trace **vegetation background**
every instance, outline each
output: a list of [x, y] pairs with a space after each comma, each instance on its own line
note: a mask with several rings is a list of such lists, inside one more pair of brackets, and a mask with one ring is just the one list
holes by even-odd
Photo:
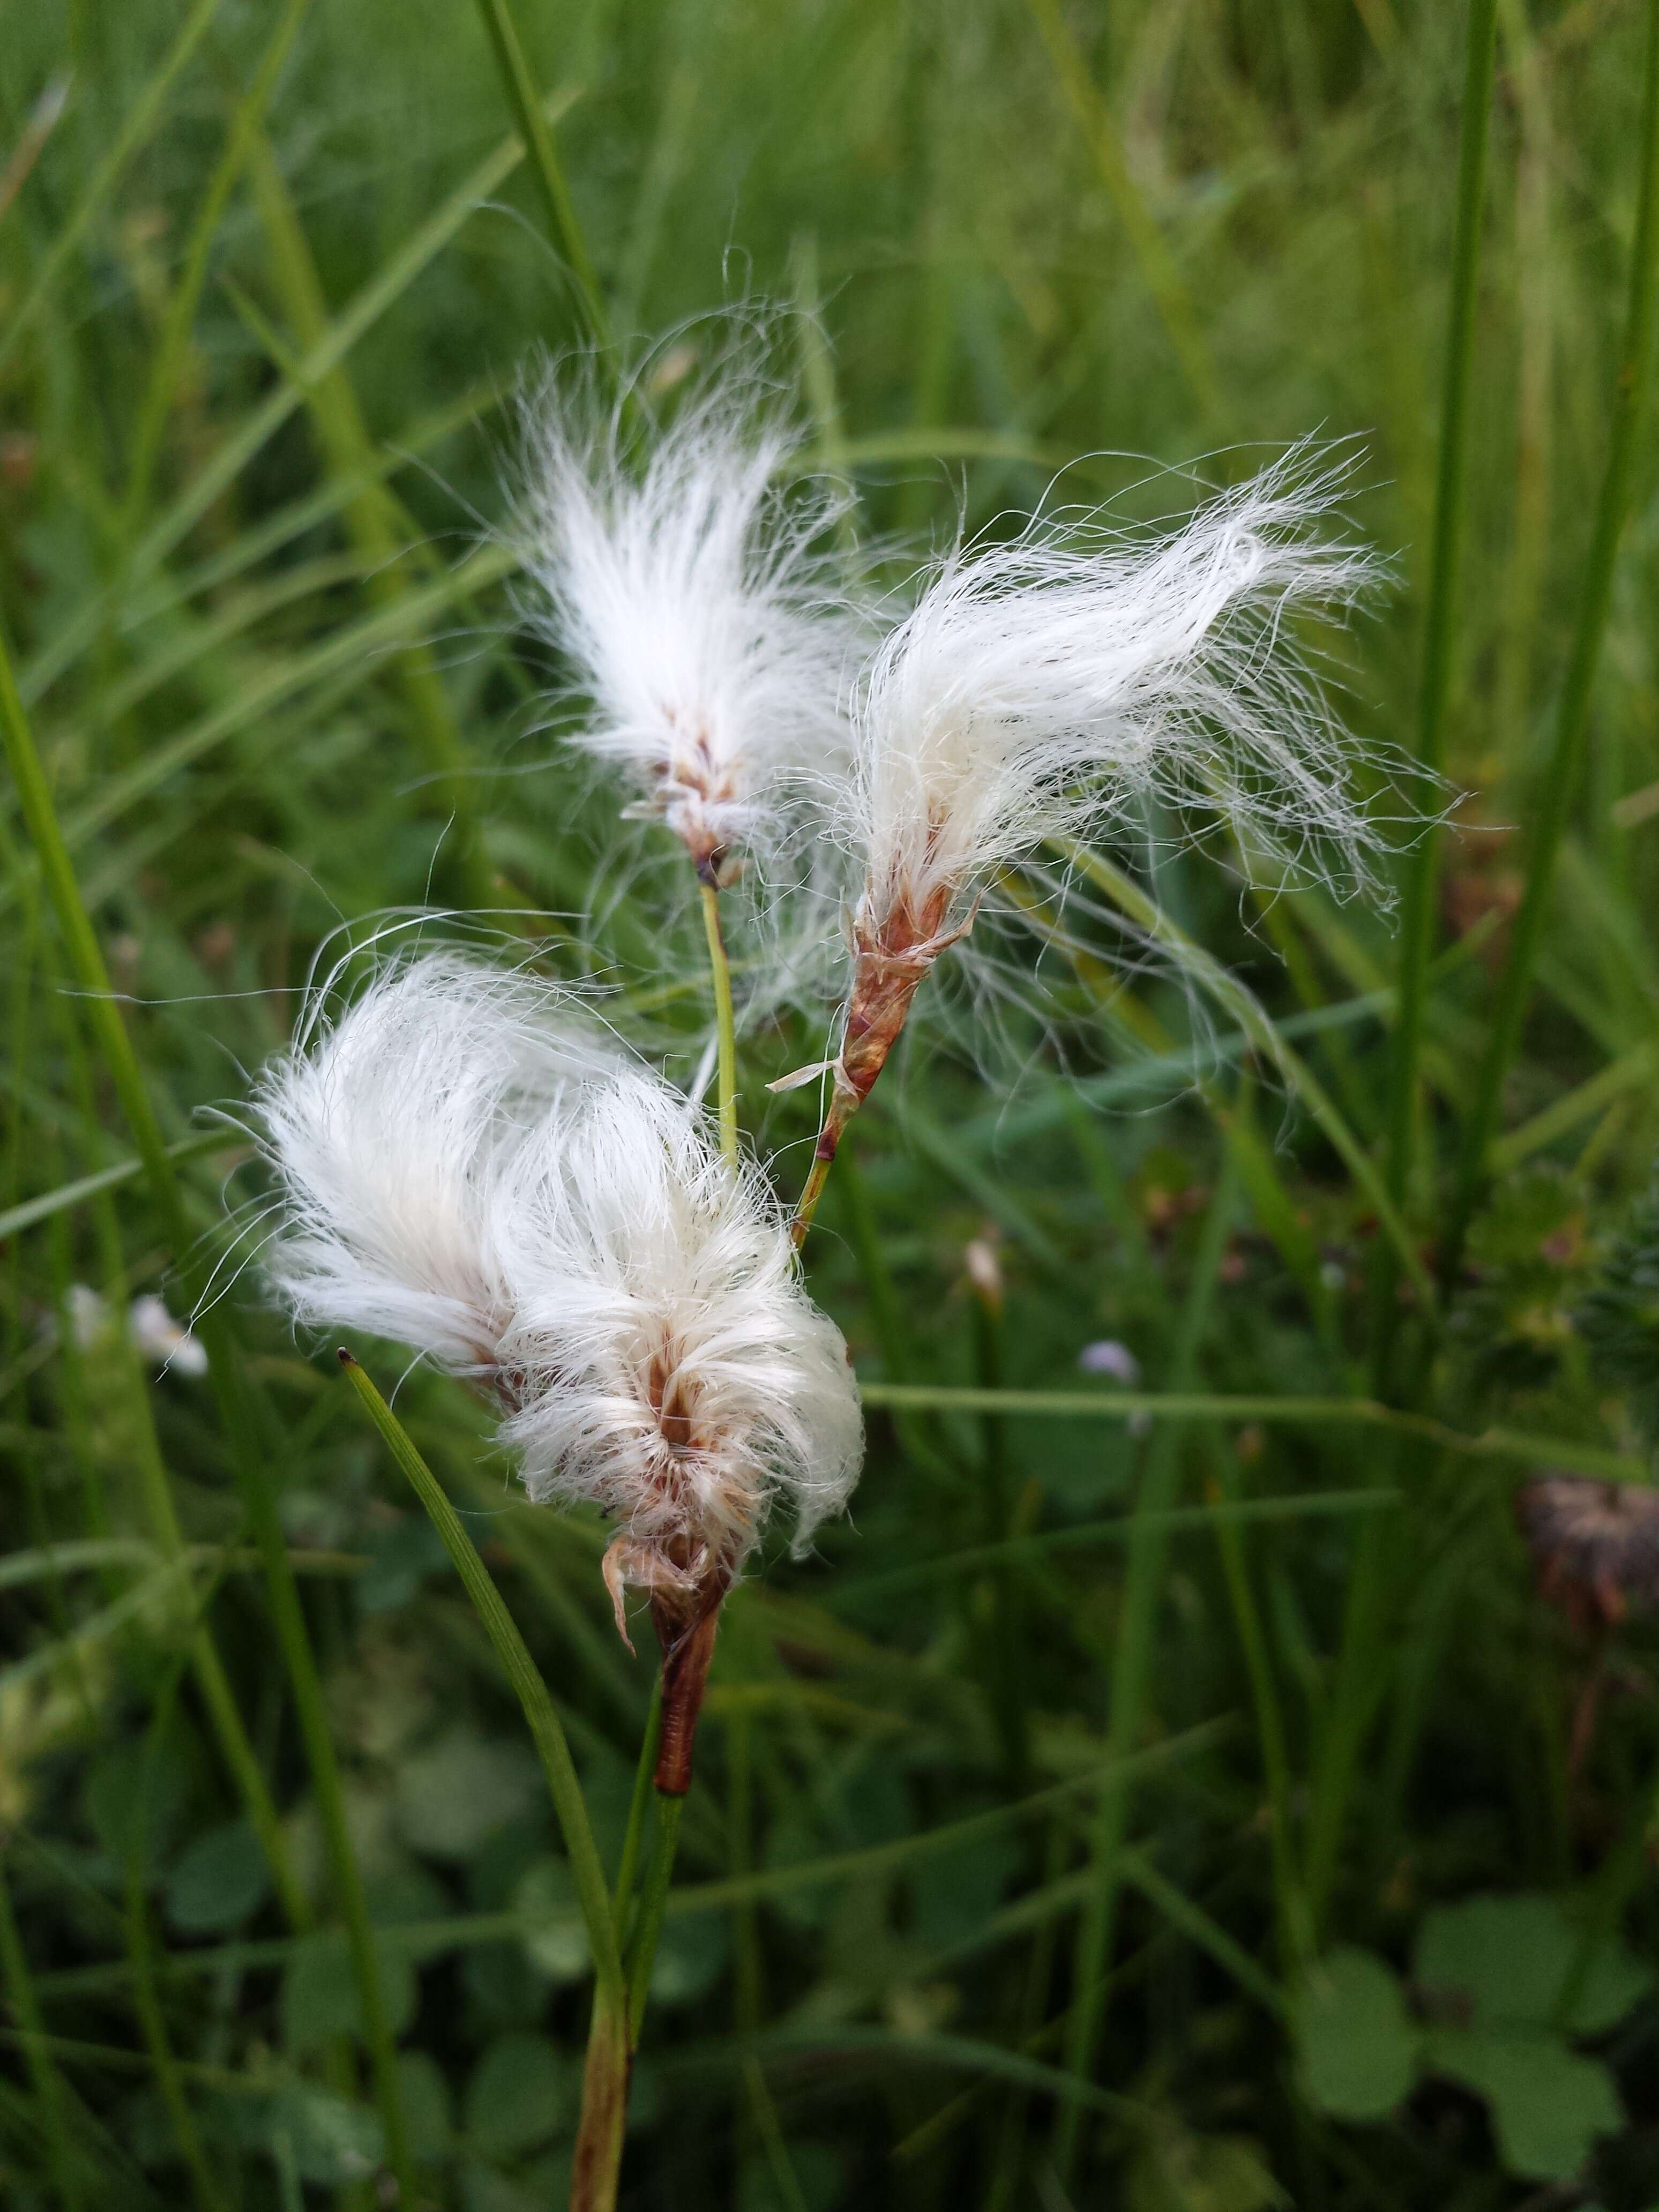
[[[522, 0], [521, 29], [612, 325], [670, 334], [664, 388], [708, 340], [692, 318], [746, 296], [782, 301], [819, 428], [873, 532], [948, 535], [1061, 496], [1182, 507], [1148, 460], [1227, 482], [1300, 435], [1363, 441], [1353, 512], [1396, 582], [1347, 647], [1343, 713], [1362, 737], [1443, 750], [1460, 802], [1438, 884], [1403, 866], [1432, 951], [1419, 1042], [1401, 1043], [1414, 935], [1313, 889], [1256, 898], [1228, 854], [1160, 847], [1137, 880], [1267, 1015], [1187, 957], [1125, 977], [1103, 912], [1044, 954], [1048, 1040], [1026, 1034], [1018, 970], [988, 1080], [939, 1039], [915, 1041], [856, 1126], [809, 1259], [870, 1403], [869, 1465], [817, 1558], [757, 1572], [728, 1607], [636, 2087], [623, 2202], [677, 2211], [1126, 2206], [1137, 2212], [1659, 2202], [1654, 1537], [1599, 1584], [1538, 1588], [1512, 1510], [1516, 1482], [1547, 1468], [1640, 1481], [1644, 1382], [1659, 1367], [1638, 1206], [1656, 1138], [1659, 504], [1622, 351], [1632, 264], [1651, 262], [1648, 29], [1637, 0]], [[249, 1275], [220, 1277], [206, 1371], [159, 1370], [122, 1316], [159, 1291], [178, 1312], [224, 1247], [223, 1202], [258, 1197], [236, 1133], [204, 1115], [286, 1040], [309, 963], [340, 922], [429, 900], [496, 910], [553, 968], [605, 975], [688, 1066], [709, 1018], [667, 878], [549, 734], [549, 673], [514, 614], [509, 396], [534, 349], [581, 332], [480, 11], [456, 0], [12, 6], [0, 41], [0, 605], [30, 732], [94, 937], [76, 934], [72, 885], [4, 793], [0, 1037], [0, 2160], [6, 2201], [208, 2207], [388, 2199], [328, 1832], [343, 1815], [376, 1942], [420, 2189], [471, 2212], [562, 2203], [586, 2010], [586, 1951], [520, 1717], [441, 1551], [331, 1356], [293, 1342]], [[475, 1532], [552, 1686], [613, 1855], [649, 1686], [612, 1634], [596, 1569], [601, 1531], [517, 1504], [479, 1410], [454, 1385], [412, 1376], [398, 1406]], [[788, 1183], [804, 1165], [810, 1107], [761, 1083], [822, 1049], [823, 1025], [785, 1020], [745, 1046], [744, 1113]], [[264, 1790], [294, 1870], [273, 1893], [245, 1810]], [[1465, 131], [1463, 83], [1494, 61], [1484, 175]], [[1455, 303], [1467, 306], [1467, 409], [1443, 398]], [[149, 1103], [178, 1180], [131, 1149]]]

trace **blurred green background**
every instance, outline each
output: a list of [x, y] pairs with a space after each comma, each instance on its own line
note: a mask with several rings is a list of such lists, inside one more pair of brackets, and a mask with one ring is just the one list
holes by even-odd
[[[1659, 1096], [1659, 507], [1641, 441], [1534, 984], [1459, 1274], [1434, 1322], [1377, 1263], [1380, 1159], [1401, 938], [1383, 916], [1307, 888], [1258, 897], [1233, 857], [1159, 847], [1142, 878], [1164, 916], [1243, 979], [1278, 1026], [1247, 1036], [1237, 1005], [1178, 971], [1114, 975], [1103, 914], [1045, 954], [1042, 1030], [1017, 952], [986, 1068], [919, 1037], [857, 1125], [809, 1258], [870, 1389], [871, 1451], [848, 1522], [736, 1595], [718, 1662], [636, 2086], [623, 2202], [686, 2212], [1127, 2207], [1192, 2212], [1659, 2203], [1658, 1525], [1622, 1491], [1635, 1539], [1539, 1583], [1516, 1524], [1516, 1481], [1550, 1469], [1641, 1482], [1643, 1383], [1659, 1370], [1659, 1222], [1637, 1216]], [[0, 608], [64, 835], [166, 1138], [176, 1146], [197, 1264], [260, 1187], [231, 1132], [201, 1120], [287, 1038], [310, 963], [331, 931], [434, 899], [614, 984], [671, 1066], [694, 1061], [709, 1018], [675, 864], [561, 757], [512, 556], [513, 387], [534, 350], [580, 339], [480, 13], [459, 1], [13, 6], [0, 41]], [[1414, 0], [520, 0], [582, 233], [623, 342], [666, 339], [663, 390], [712, 343], [701, 316], [746, 299], [777, 301], [818, 458], [854, 477], [872, 533], [1001, 526], [1045, 497], [1178, 507], [1310, 432], [1363, 445], [1353, 524], [1395, 559], [1395, 580], [1343, 642], [1342, 713], [1370, 741], [1415, 744], [1451, 286], [1465, 11]], [[189, 1302], [9, 787], [0, 812], [0, 2190], [7, 2203], [386, 2203], [384, 2156], [293, 1680], [234, 1471], [234, 1437], [198, 1360], [173, 1360], [125, 1317], [140, 1296]], [[517, 1709], [424, 1522], [334, 1369], [260, 1303], [257, 1274], [220, 1273], [259, 1409], [249, 1433], [280, 1510], [367, 1891], [423, 2189], [432, 2203], [512, 2212], [563, 2202], [586, 2027], [586, 1955]], [[1466, 527], [1450, 641], [1446, 845], [1425, 1030], [1411, 1247], [1431, 1270], [1534, 822], [1606, 462], [1637, 226], [1644, 11], [1633, 0], [1501, 1], [1474, 303]], [[603, 1532], [517, 1504], [482, 1413], [455, 1385], [411, 1376], [398, 1400], [524, 1626], [571, 1732], [603, 1844], [618, 1848], [648, 1685], [615, 1639], [596, 1567]], [[824, 1021], [790, 1017], [747, 1041], [744, 1111], [792, 1190], [810, 1109], [764, 1081], [823, 1049]], [[246, 1820], [194, 1624], [280, 1815], [301, 1893], [286, 1915]], [[1176, 1418], [1121, 1403], [1127, 1389], [1230, 1401]], [[1065, 1393], [1060, 1411], [964, 1389]]]

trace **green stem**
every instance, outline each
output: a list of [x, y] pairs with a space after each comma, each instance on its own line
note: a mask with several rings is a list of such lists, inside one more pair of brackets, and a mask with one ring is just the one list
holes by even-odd
[[367, 1373], [349, 1352], [338, 1354], [349, 1381], [404, 1475], [409, 1479], [458, 1572], [522, 1708], [538, 1752], [562, 1834], [599, 1984], [619, 2001], [623, 1989], [622, 1970], [609, 1891], [568, 1741], [541, 1674], [483, 1562], [447, 1495]]
[[57, 230], [29, 289], [0, 333], [0, 365], [8, 360], [19, 338], [32, 324], [63, 270], [68, 265], [124, 172], [167, 116], [167, 94], [208, 29], [219, 0], [198, 0], [161, 64], [131, 106], [112, 144], [88, 179], [70, 215]]
[[176, 1668], [156, 1707], [147, 1740], [139, 1802], [133, 1813], [125, 1855], [125, 1933], [131, 1966], [134, 2003], [144, 2042], [179, 2153], [204, 2212], [223, 2212], [225, 2203], [210, 2166], [167, 2029], [157, 1985], [145, 1875], [154, 1763], [175, 1706], [177, 1680]]
[[532, 167], [544, 200], [551, 243], [569, 267], [590, 339], [598, 346], [608, 345], [610, 337], [608, 316], [596, 271], [589, 254], [552, 135], [508, 0], [477, 0], [509, 105], [529, 151]]
[[[1109, 1760], [1127, 1759], [1140, 1730], [1152, 1669], [1153, 1646], [1169, 1536], [1158, 1518], [1172, 1507], [1182, 1465], [1179, 1431], [1167, 1427], [1154, 1433], [1137, 1498], [1127, 1565], [1112, 1674], [1107, 1746]], [[1133, 1793], [1122, 1781], [1102, 1787], [1090, 1846], [1095, 1886], [1086, 1906], [1076, 1948], [1072, 1986], [1078, 1995], [1067, 2036], [1066, 2069], [1080, 2084], [1091, 2081], [1099, 2044], [1120, 1884], [1119, 1857], [1127, 1833]], [[1189, 1386], [1207, 1330], [1217, 1276], [1232, 1222], [1238, 1187], [1237, 1170], [1229, 1153], [1204, 1228], [1173, 1352], [1172, 1368], [1177, 1390]], [[1080, 2099], [1066, 2103], [1057, 2126], [1054, 2158], [1062, 2188], [1072, 2192], [1085, 2109]]]
[[1455, 1280], [1470, 1222], [1486, 1174], [1488, 1150], [1498, 1117], [1504, 1080], [1518, 1047], [1559, 847], [1586, 766], [1589, 710], [1610, 607], [1613, 570], [1634, 488], [1637, 446], [1650, 380], [1659, 283], [1659, 0], [1650, 0], [1647, 19], [1640, 167], [1627, 308], [1613, 397], [1611, 446], [1599, 495], [1574, 640], [1558, 713], [1553, 748], [1531, 809], [1525, 883], [1471, 1112], [1467, 1121], [1442, 1261], [1443, 1280]]
[[637, 2045], [665, 1910], [684, 1801], [684, 1796], [659, 1790], [655, 1794], [655, 1831], [653, 1853], [629, 1961], [628, 2014], [630, 2044]]
[[1152, 941], [1171, 951], [1184, 971], [1232, 1016], [1252, 1043], [1268, 1059], [1304, 1104], [1376, 1212], [1379, 1222], [1425, 1312], [1435, 1308], [1435, 1288], [1403, 1219], [1370, 1158], [1312, 1072], [1284, 1038], [1247, 988], [1182, 929], [1128, 877], [1097, 854], [1067, 840], [1054, 843], [1072, 867], [1105, 893]]
[[81, 998], [78, 1003], [107, 1066], [192, 1306], [227, 1438], [264, 1569], [272, 1614], [309, 1763], [334, 1885], [346, 1923], [390, 2159], [405, 2202], [415, 2202], [393, 2043], [387, 2023], [360, 1869], [356, 1864], [322, 1690], [238, 1343], [225, 1312], [207, 1296], [175, 1164], [166, 1144], [76, 878], [40, 754], [19, 695], [3, 638], [0, 638], [0, 735]]
[[[1418, 758], [1425, 770], [1437, 775], [1444, 764], [1446, 717], [1454, 664], [1458, 584], [1465, 526], [1468, 451], [1468, 428], [1489, 123], [1495, 55], [1496, 0], [1469, 0], [1460, 137], [1450, 306], [1443, 386], [1439, 448], [1419, 714]], [[1400, 947], [1397, 1013], [1389, 1067], [1387, 1179], [1391, 1197], [1403, 1203], [1410, 1188], [1426, 981], [1435, 934], [1441, 841], [1440, 825], [1431, 823], [1413, 854], [1406, 880]], [[1379, 1312], [1392, 1314], [1393, 1267], [1386, 1260]]]
[[718, 1117], [722, 1153], [730, 1165], [736, 1167], [738, 1158], [736, 1073], [736, 1033], [730, 969], [720, 923], [718, 890], [707, 883], [699, 884], [714, 994], [718, 1038]]
[[660, 1731], [662, 1698], [661, 1677], [659, 1669], [653, 1680], [651, 1701], [635, 1778], [623, 1848], [612, 1899], [612, 1915], [619, 1942], [625, 1935], [649, 1805]]
[[[1288, 1978], [1300, 1968], [1310, 1945], [1308, 1917], [1294, 1860], [1291, 1825], [1291, 1774], [1284, 1718], [1267, 1639], [1255, 1598], [1243, 1526], [1234, 1518], [1220, 1517], [1215, 1526], [1236, 1625], [1249, 1680], [1267, 1802], [1281, 1972]], [[1234, 1450], [1217, 1437], [1214, 1452], [1221, 1474], [1210, 1486], [1216, 1501], [1238, 1500], [1238, 1462]]]
[[246, 94], [238, 102], [222, 154], [197, 207], [188, 249], [169, 301], [137, 414], [121, 516], [123, 542], [131, 538], [144, 510], [197, 308], [223, 214], [243, 166], [253, 131], [271, 96], [295, 34], [312, 0], [289, 0]]
[[82, 2202], [66, 2118], [66, 2087], [44, 2032], [44, 2023], [12, 1906], [9, 1876], [4, 1863], [4, 1842], [0, 1838], [0, 1969], [39, 2105], [54, 2180], [64, 2205], [71, 2212]]

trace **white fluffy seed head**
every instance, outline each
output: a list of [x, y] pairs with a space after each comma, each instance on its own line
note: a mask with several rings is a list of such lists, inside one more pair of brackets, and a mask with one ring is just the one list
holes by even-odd
[[678, 1560], [695, 1578], [708, 1565], [742, 1560], [774, 1502], [793, 1510], [798, 1549], [823, 1519], [846, 1504], [862, 1456], [858, 1398], [841, 1334], [801, 1290], [785, 1224], [758, 1171], [733, 1172], [714, 1148], [705, 1121], [658, 1078], [629, 1070], [591, 1087], [561, 1127], [544, 1163], [526, 1158], [509, 1260], [517, 1306], [501, 1356], [526, 1378], [522, 1406], [506, 1425], [534, 1498], [596, 1501], [645, 1547], [669, 1547], [690, 1534], [704, 1556]]
[[634, 416], [599, 407], [589, 376], [552, 374], [527, 403], [526, 487], [520, 510], [529, 571], [539, 591], [529, 617], [566, 658], [591, 710], [574, 742], [629, 773], [644, 811], [662, 816], [710, 881], [747, 853], [764, 858], [788, 842], [787, 801], [794, 783], [848, 754], [845, 699], [860, 635], [823, 553], [841, 501], [824, 487], [785, 486], [802, 441], [787, 404], [763, 375], [758, 337], [737, 338], [665, 424], [644, 422], [644, 392], [632, 394]]
[[313, 1018], [295, 1048], [264, 1076], [255, 1100], [284, 1210], [264, 1261], [270, 1279], [298, 1321], [394, 1337], [493, 1392], [534, 1498], [596, 1504], [622, 1526], [610, 1577], [674, 1590], [736, 1573], [775, 1504], [793, 1511], [798, 1546], [848, 1497], [862, 1457], [861, 1413], [842, 1339], [801, 1289], [784, 1219], [759, 1172], [726, 1165], [701, 1115], [665, 1083], [623, 1054], [562, 993], [452, 955], [395, 963], [336, 1021]]
[[895, 912], [960, 922], [988, 879], [1053, 836], [1098, 835], [1146, 796], [1231, 818], [1251, 841], [1348, 881], [1365, 879], [1368, 853], [1382, 842], [1353, 787], [1356, 750], [1335, 727], [1317, 682], [1286, 628], [1297, 610], [1344, 608], [1376, 571], [1366, 553], [1318, 535], [1344, 472], [1316, 474], [1304, 451], [1202, 507], [1184, 526], [1158, 540], [1110, 530], [1098, 519], [1033, 521], [1012, 542], [957, 549], [938, 563], [915, 606], [876, 654], [856, 707], [856, 763], [842, 814], [842, 837], [866, 861], [860, 920], [875, 936]]
[[301, 1323], [360, 1328], [405, 1342], [452, 1372], [489, 1378], [513, 1302], [495, 1247], [502, 1178], [529, 1133], [544, 1126], [562, 1092], [611, 1065], [617, 1048], [555, 988], [453, 953], [390, 960], [343, 1013], [331, 1017], [325, 996], [314, 1001], [292, 1050], [264, 1072], [254, 1098], [264, 1151], [276, 1171], [283, 1202], [282, 1227], [264, 1252], [266, 1274]]

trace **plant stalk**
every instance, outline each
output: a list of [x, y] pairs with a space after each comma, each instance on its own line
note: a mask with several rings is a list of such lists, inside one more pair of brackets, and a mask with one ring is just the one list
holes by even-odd
[[17, 688], [3, 637], [0, 637], [0, 734], [89, 1028], [102, 1055], [142, 1159], [173, 1257], [187, 1285], [227, 1439], [264, 1567], [275, 1626], [311, 1771], [334, 1887], [346, 1926], [391, 2164], [405, 2202], [415, 2200], [394, 2046], [386, 2014], [361, 1872], [357, 1866], [321, 1687], [253, 1402], [228, 1317], [204, 1292], [181, 1186], [114, 994], [87, 906], [82, 900], [44, 769]]
[[[1469, 410], [1489, 125], [1495, 58], [1497, 0], [1469, 0], [1460, 135], [1451, 293], [1441, 406], [1441, 425], [1419, 711], [1418, 759], [1425, 771], [1436, 775], [1444, 766], [1446, 720], [1455, 655], [1455, 621], [1467, 507]], [[1389, 1073], [1387, 1183], [1395, 1204], [1403, 1204], [1410, 1190], [1426, 983], [1435, 933], [1442, 837], [1439, 823], [1431, 821], [1411, 856], [1406, 879], [1400, 945], [1397, 1013]], [[1391, 1316], [1394, 1265], [1379, 1246], [1379, 1316]], [[1380, 1319], [1379, 1340], [1392, 1333]]]
[[701, 879], [699, 884], [714, 994], [718, 1045], [718, 1122], [722, 1155], [734, 1170], [738, 1163], [738, 1135], [737, 1114], [736, 1034], [730, 967], [720, 921], [718, 889]]
[[1650, 0], [1647, 16], [1637, 213], [1626, 318], [1613, 396], [1611, 442], [1598, 500], [1574, 639], [1559, 708], [1553, 750], [1531, 807], [1524, 891], [1515, 921], [1489, 1038], [1464, 1135], [1441, 1262], [1443, 1282], [1455, 1281], [1469, 1225], [1486, 1176], [1488, 1152], [1498, 1121], [1504, 1079], [1519, 1044], [1559, 852], [1587, 764], [1589, 712], [1611, 605], [1614, 567], [1634, 489], [1637, 448], [1650, 381], [1659, 288], [1659, 0]]
[[587, 249], [551, 131], [508, 0], [477, 0], [511, 112], [530, 153], [531, 165], [544, 201], [551, 244], [568, 266], [588, 337], [598, 347], [610, 343], [609, 319], [597, 273]]
[[[1145, 1714], [1169, 1539], [1160, 1519], [1172, 1506], [1182, 1466], [1179, 1431], [1165, 1426], [1154, 1432], [1136, 1500], [1112, 1672], [1107, 1747], [1109, 1760], [1130, 1759]], [[1075, 1953], [1073, 1984], [1076, 1996], [1066, 2043], [1066, 2069], [1079, 2083], [1090, 2083], [1098, 2049], [1120, 1887], [1119, 1856], [1126, 1838], [1133, 1793], [1121, 1781], [1102, 1785], [1090, 1844], [1095, 1887], [1085, 1909]], [[1186, 1301], [1180, 1316], [1171, 1363], [1176, 1389], [1189, 1388], [1209, 1325], [1215, 1285], [1237, 1203], [1239, 1172], [1229, 1152], [1206, 1219]], [[1056, 2130], [1054, 2163], [1063, 2188], [1070, 2194], [1076, 2172], [1085, 2106], [1076, 2099], [1065, 2104]]]

